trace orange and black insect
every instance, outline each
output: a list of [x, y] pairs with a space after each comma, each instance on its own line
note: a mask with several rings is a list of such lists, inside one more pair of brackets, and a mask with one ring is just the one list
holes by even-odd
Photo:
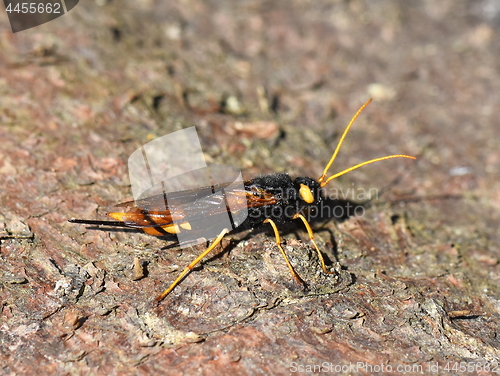
[[[258, 177], [244, 182], [242, 189], [229, 191], [219, 196], [213, 192], [223, 192], [227, 184], [177, 192], [173, 194], [177, 204], [173, 207], [166, 202], [164, 194], [134, 201], [125, 202], [117, 205], [126, 211], [107, 213], [114, 221], [71, 219], [70, 222], [83, 224], [116, 226], [142, 229], [146, 233], [157, 236], [174, 235], [184, 231], [196, 231], [196, 222], [209, 215], [218, 215], [213, 211], [230, 210], [228, 206], [220, 205], [220, 202], [232, 201], [231, 210], [248, 210], [248, 215], [244, 221], [237, 226], [237, 231], [255, 228], [269, 222], [274, 232], [277, 246], [284, 258], [294, 278], [299, 284], [304, 284], [294, 269], [282, 247], [277, 225], [300, 219], [305, 226], [325, 273], [334, 274], [326, 266], [321, 252], [314, 239], [314, 234], [306, 217], [312, 212], [318, 211], [321, 205], [333, 205], [323, 198], [322, 190], [330, 181], [353, 170], [368, 164], [392, 158], [417, 158], [406, 155], [392, 155], [374, 159], [361, 163], [328, 177], [326, 176], [337, 155], [342, 144], [351, 126], [362, 111], [372, 100], [368, 100], [357, 112], [347, 126], [331, 158], [320, 177], [316, 180], [308, 177], [291, 177], [286, 173], [277, 173]], [[225, 228], [218, 234], [207, 249], [188, 265], [163, 293], [156, 298], [158, 302], [168, 295], [190, 271], [196, 265], [217, 246], [225, 235], [235, 230], [233, 225], [233, 229]]]

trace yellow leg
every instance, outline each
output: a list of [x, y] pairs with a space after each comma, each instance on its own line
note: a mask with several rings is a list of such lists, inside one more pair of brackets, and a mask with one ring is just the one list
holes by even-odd
[[311, 241], [316, 250], [321, 263], [322, 268], [325, 273], [330, 274], [336, 274], [336, 272], [332, 272], [327, 270], [322, 254], [319, 249], [314, 239], [314, 235], [312, 230], [308, 222], [305, 217], [301, 214], [300, 213], [296, 213], [293, 217], [293, 219], [300, 218], [303, 222], [306, 228], [309, 235]]
[[269, 219], [264, 220], [264, 223], [270, 223], [274, 231], [276, 240], [276, 244], [283, 256], [291, 272], [293, 277], [297, 282], [298, 284], [303, 285], [304, 285], [304, 283], [297, 273], [295, 271], [284, 251], [281, 245], [281, 242], [279, 233], [276, 225], [273, 220]]
[[155, 299], [156, 301], [160, 301], [173, 290], [178, 283], [189, 273], [194, 266], [195, 266], [220, 243], [222, 239], [229, 231], [228, 229], [224, 229], [206, 250], [185, 268], [181, 274], [177, 278], [164, 292]]

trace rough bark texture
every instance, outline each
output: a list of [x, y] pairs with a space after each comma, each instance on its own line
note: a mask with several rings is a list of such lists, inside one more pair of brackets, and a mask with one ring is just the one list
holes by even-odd
[[[117, 1], [82, 2], [66, 16], [39, 27], [12, 35], [4, 12], [0, 12], [0, 235], [0, 363], [3, 374], [70, 375], [165, 374], [272, 375], [305, 374], [351, 366], [345, 373], [355, 374], [388, 373], [402, 366], [409, 372], [462, 373], [459, 366], [482, 367], [499, 360], [500, 288], [499, 244], [500, 164], [498, 117], [500, 82], [500, 8], [496, 0], [444, 1], [200, 1]], [[302, 226], [288, 230], [283, 243], [293, 263], [310, 288], [304, 292], [295, 284], [268, 231], [223, 241], [222, 248], [195, 270], [158, 306], [151, 302], [203, 248], [170, 249], [165, 241], [138, 232], [94, 230], [66, 222], [70, 217], [95, 218], [104, 218], [106, 207], [131, 198], [126, 162], [131, 152], [151, 139], [196, 124], [208, 160], [240, 167], [247, 178], [276, 170], [318, 178], [348, 120], [369, 96], [375, 99], [358, 120], [343, 147], [333, 171], [382, 155], [404, 153], [417, 156], [419, 161], [392, 160], [366, 167], [333, 181], [341, 198], [362, 202], [364, 190], [386, 190], [365, 214], [340, 223], [315, 223], [316, 240], [332, 261], [335, 248], [343, 270], [340, 277], [324, 276]]]

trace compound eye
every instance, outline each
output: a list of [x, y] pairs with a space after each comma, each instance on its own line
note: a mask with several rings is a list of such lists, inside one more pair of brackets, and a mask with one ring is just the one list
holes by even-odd
[[313, 194], [311, 190], [308, 186], [304, 184], [300, 184], [299, 193], [300, 196], [302, 200], [309, 204], [311, 204], [314, 202], [314, 198]]

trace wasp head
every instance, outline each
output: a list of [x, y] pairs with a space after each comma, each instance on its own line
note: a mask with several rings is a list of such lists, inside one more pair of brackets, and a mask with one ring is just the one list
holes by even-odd
[[319, 183], [312, 178], [304, 177], [297, 177], [294, 182], [296, 188], [299, 193], [299, 196], [301, 200], [310, 205], [315, 205], [319, 203], [322, 199], [321, 188]]

